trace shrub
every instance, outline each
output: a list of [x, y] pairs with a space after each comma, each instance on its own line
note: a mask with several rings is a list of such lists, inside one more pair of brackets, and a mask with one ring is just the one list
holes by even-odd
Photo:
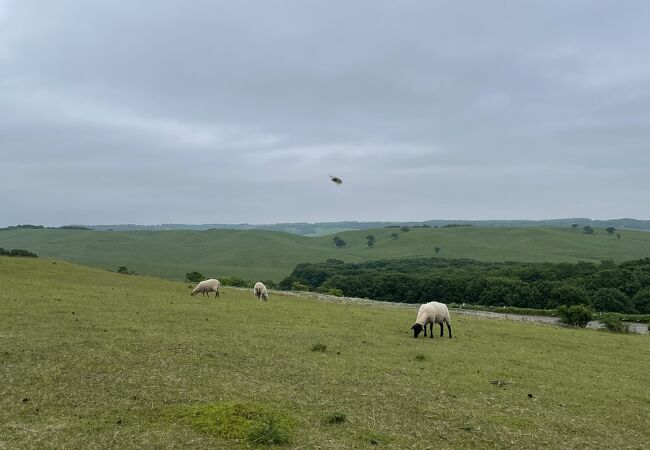
[[335, 288], [329, 288], [325, 286], [322, 286], [317, 289], [317, 292], [328, 295], [331, 295], [339, 297], [343, 297], [344, 295], [343, 291], [341, 289]]
[[620, 315], [613, 313], [606, 313], [598, 316], [598, 320], [605, 325], [606, 329], [613, 332], [625, 333], [629, 332], [629, 325], [623, 323], [621, 319]]
[[248, 288], [253, 288], [253, 283], [238, 277], [234, 276], [232, 277], [225, 277], [220, 279], [221, 285], [226, 286], [230, 286]]
[[186, 274], [186, 280], [190, 282], [199, 282], [204, 279], [204, 275], [199, 272], [195, 271], [187, 273]]
[[293, 282], [291, 286], [291, 290], [298, 291], [309, 291], [309, 286], [305, 284], [298, 282]]
[[586, 327], [587, 323], [592, 320], [594, 315], [591, 309], [583, 305], [563, 306], [558, 309], [560, 316], [560, 322], [571, 326]]
[[126, 266], [119, 266], [116, 272], [120, 274], [130, 275], [134, 275], [137, 273], [134, 271], [129, 270]]
[[14, 256], [23, 257], [38, 257], [38, 255], [37, 254], [26, 250], [20, 249], [5, 250], [4, 248], [0, 248], [0, 256], [7, 256], [16, 257]]

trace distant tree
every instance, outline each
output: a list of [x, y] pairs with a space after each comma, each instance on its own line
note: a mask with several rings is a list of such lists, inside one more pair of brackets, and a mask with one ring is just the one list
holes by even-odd
[[587, 225], [586, 224], [583, 228], [584, 232], [587, 234], [593, 234], [594, 232], [593, 228], [591, 226]]
[[592, 303], [596, 311], [605, 312], [633, 312], [628, 297], [618, 289], [612, 288], [601, 288], [592, 293]]
[[619, 240], [621, 238], [621, 234], [619, 233], [616, 234], [616, 235]]
[[574, 229], [577, 229], [579, 225], [576, 223], [575, 223], [570, 226]]
[[117, 273], [124, 274], [128, 274], [132, 275], [136, 274], [136, 272], [128, 270], [129, 269], [125, 266], [119, 266], [117, 270]]
[[410, 231], [409, 227], [405, 226], [403, 226], [402, 228], [401, 226], [401, 231], [404, 232], [408, 232]]
[[435, 253], [438, 254], [441, 249], [441, 247], [437, 246], [435, 248], [434, 246]]
[[632, 300], [634, 308], [641, 314], [650, 314], [650, 288], [645, 288], [638, 291], [635, 295]]
[[346, 245], [345, 241], [338, 236], [334, 236], [333, 239], [334, 242], [337, 247], [342, 247]]
[[195, 271], [187, 273], [186, 274], [186, 280], [190, 282], [199, 282], [205, 279], [204, 275], [199, 272]]
[[394, 239], [398, 239], [399, 238], [399, 234], [395, 232], [394, 232], [389, 236]]
[[606, 228], [607, 233], [611, 234], [615, 233], [616, 229], [615, 228], [610, 226], [611, 227]]
[[367, 237], [366, 235], [367, 243], [368, 247], [371, 248], [374, 246], [375, 242], [375, 237], [372, 235], [368, 235]]

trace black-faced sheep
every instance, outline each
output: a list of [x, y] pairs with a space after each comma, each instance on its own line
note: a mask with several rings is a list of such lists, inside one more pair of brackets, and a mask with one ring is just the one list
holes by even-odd
[[268, 295], [266, 286], [261, 282], [257, 282], [254, 286], [254, 293], [257, 298], [266, 301], [268, 301]]
[[215, 298], [219, 296], [220, 282], [215, 279], [209, 279], [200, 282], [193, 290], [191, 293], [191, 296], [200, 292], [205, 296], [206, 292], [209, 295], [210, 292], [215, 292]]
[[443, 322], [447, 324], [449, 334], [449, 338], [452, 338], [452, 333], [450, 323], [450, 317], [448, 309], [446, 305], [438, 302], [429, 302], [429, 303], [421, 305], [418, 311], [416, 322], [411, 328], [414, 332], [414, 338], [418, 337], [423, 330], [425, 338], [427, 334], [426, 329], [428, 323], [430, 326], [430, 338], [433, 338], [433, 324], [437, 322], [440, 326], [440, 336], [443, 337]]

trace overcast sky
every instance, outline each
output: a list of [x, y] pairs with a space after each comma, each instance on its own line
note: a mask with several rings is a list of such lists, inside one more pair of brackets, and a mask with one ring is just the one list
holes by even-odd
[[[264, 223], [302, 221], [467, 219], [531, 219], [571, 217], [650, 219], [650, 1], [458, 1], [287, 1], [71, 1], [0, 0], [0, 226], [28, 223], [48, 225], [138, 223]], [[344, 179], [340, 187], [329, 181], [329, 173]]]

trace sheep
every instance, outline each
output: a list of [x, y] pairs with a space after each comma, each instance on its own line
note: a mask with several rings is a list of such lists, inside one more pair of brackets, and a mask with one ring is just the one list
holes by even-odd
[[201, 292], [204, 297], [206, 293], [209, 295], [210, 292], [215, 292], [215, 298], [220, 296], [219, 292], [220, 286], [220, 282], [216, 279], [209, 279], [200, 282], [193, 290], [190, 295], [192, 296], [197, 293]]
[[268, 295], [266, 286], [261, 282], [257, 282], [254, 286], [254, 293], [257, 298], [266, 301], [268, 301]]
[[430, 338], [433, 338], [433, 324], [437, 322], [440, 326], [440, 336], [443, 337], [443, 322], [447, 324], [449, 334], [449, 338], [452, 338], [452, 333], [450, 323], [450, 317], [448, 309], [446, 305], [438, 302], [430, 302], [420, 306], [417, 316], [416, 323], [411, 328], [414, 332], [414, 338], [417, 338], [422, 330], [424, 330], [424, 335], [426, 338], [426, 327], [428, 323], [430, 326]]

